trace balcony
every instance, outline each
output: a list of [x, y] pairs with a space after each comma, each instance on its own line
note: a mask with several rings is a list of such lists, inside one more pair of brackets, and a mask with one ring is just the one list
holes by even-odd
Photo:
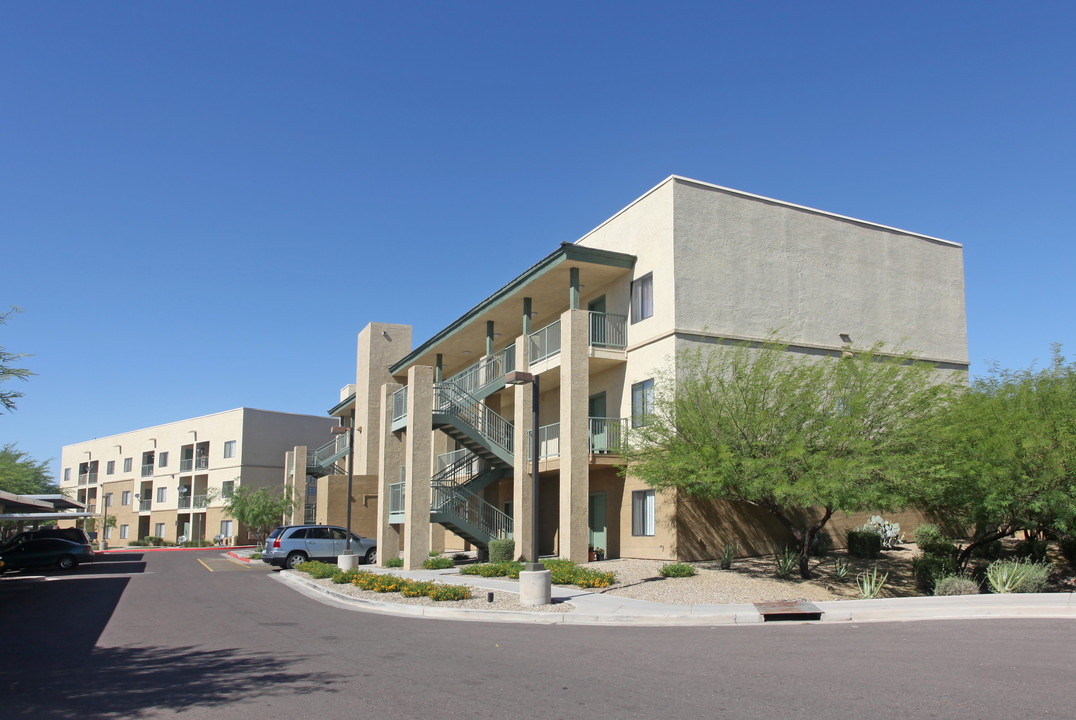
[[406, 426], [407, 412], [408, 386], [404, 386], [393, 393], [392, 404], [392, 413], [391, 430], [394, 431], [401, 429]]
[[561, 350], [561, 323], [559, 319], [549, 325], [531, 334], [528, 339], [528, 362], [532, 365], [540, 361], [559, 354]]
[[613, 418], [591, 417], [589, 421], [589, 452], [593, 454], [619, 454], [624, 447], [627, 429], [627, 418]]
[[193, 495], [193, 505], [194, 509], [203, 509], [207, 507], [208, 503], [208, 495], [202, 494], [204, 495]]
[[[539, 427], [539, 459], [541, 460], [560, 456], [560, 422], [548, 425]], [[529, 439], [527, 457], [528, 461], [533, 459], [533, 433], [528, 433]]]
[[80, 485], [93, 484], [97, 483], [98, 472], [88, 472], [86, 473], [80, 473], [78, 477], [78, 484]]
[[142, 499], [139, 503], [139, 512], [147, 512], [151, 510], [151, 499]]
[[304, 508], [304, 523], [309, 524], [316, 524], [316, 505], [306, 505]]
[[193, 467], [193, 458], [185, 458], [180, 460], [180, 472], [190, 472]]
[[204, 470], [208, 469], [209, 463], [208, 456], [200, 456], [195, 458], [195, 470]]
[[182, 495], [178, 498], [177, 505], [179, 509], [191, 509], [191, 497], [184, 495]]
[[153, 475], [154, 467], [153, 463], [142, 464], [141, 471], [141, 477], [152, 477]]
[[622, 349], [626, 348], [627, 315], [612, 314], [590, 311], [589, 316], [589, 343], [592, 347]]

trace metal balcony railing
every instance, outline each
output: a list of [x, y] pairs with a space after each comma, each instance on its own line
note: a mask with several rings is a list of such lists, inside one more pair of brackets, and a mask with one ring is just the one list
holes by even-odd
[[200, 456], [195, 458], [195, 470], [203, 470], [208, 469], [209, 464], [209, 460], [208, 456]]
[[592, 417], [589, 420], [589, 438], [590, 452], [597, 454], [617, 454], [622, 451], [627, 429], [627, 418], [614, 418]]
[[619, 348], [626, 348], [627, 315], [602, 313], [591, 311], [589, 315], [589, 345], [596, 347]]
[[[539, 459], [543, 459], [555, 457], [559, 457], [560, 453], [560, 423], [559, 422], [539, 427]], [[527, 460], [533, 459], [533, 433], [528, 431], [528, 439]]]
[[561, 342], [560, 319], [531, 334], [528, 339], [528, 362], [532, 364], [557, 354], [561, 351]]
[[407, 414], [407, 409], [408, 387], [404, 386], [393, 393], [393, 410], [392, 421], [394, 422], [406, 418]]
[[316, 523], [316, 505], [304, 505], [304, 523], [308, 524], [312, 524]]
[[515, 345], [510, 345], [491, 356], [487, 357], [453, 376], [445, 381], [454, 383], [460, 390], [473, 395], [478, 394], [481, 389], [493, 383], [503, 380], [506, 373], [515, 370]]
[[193, 467], [193, 458], [184, 458], [180, 460], [180, 472], [190, 472]]
[[150, 511], [151, 507], [151, 499], [142, 499], [139, 503], [139, 511], [142, 512]]
[[185, 495], [181, 495], [178, 499], [177, 503], [179, 509], [190, 509], [191, 505], [191, 498]]
[[196, 509], [202, 509], [207, 507], [208, 501], [208, 495], [204, 494], [200, 495], [193, 495], [193, 507]]
[[141, 477], [151, 477], [153, 474], [154, 465], [152, 463], [142, 464], [141, 473]]

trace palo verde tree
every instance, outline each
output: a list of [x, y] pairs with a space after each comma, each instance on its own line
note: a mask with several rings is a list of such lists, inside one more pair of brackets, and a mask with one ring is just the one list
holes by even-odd
[[889, 355], [881, 345], [835, 357], [794, 353], [774, 338], [765, 343], [735, 343], [682, 352], [655, 385], [654, 405], [642, 428], [633, 432], [625, 468], [656, 488], [677, 488], [698, 499], [736, 501], [759, 507], [780, 521], [797, 541], [800, 553], [800, 575], [808, 579], [811, 541], [836, 512], [883, 511], [905, 505], [919, 459], [921, 425], [949, 395], [956, 382], [907, 354]]
[[1067, 361], [1056, 344], [1048, 367], [1013, 371], [994, 366], [987, 376], [976, 380], [935, 419], [931, 432], [936, 456], [932, 473], [925, 475], [921, 493], [930, 509], [973, 531], [971, 541], [962, 551], [958, 561], [965, 566], [975, 549], [1021, 530], [1071, 535], [1076, 529], [1076, 363]]
[[[33, 373], [26, 369], [13, 367], [12, 363], [28, 355], [17, 353], [9, 353], [4, 347], [0, 345], [0, 384], [16, 379], [25, 381]], [[16, 400], [22, 396], [21, 392], [8, 389], [0, 389], [0, 406], [5, 410], [11, 413], [16, 407]], [[5, 324], [8, 318], [14, 313], [21, 312], [20, 308], [13, 306], [6, 312], [0, 313], [0, 325]]]
[[296, 502], [288, 488], [284, 488], [279, 496], [272, 495], [264, 488], [254, 489], [237, 483], [233, 491], [226, 499], [225, 506], [228, 513], [241, 524], [247, 527], [261, 544], [272, 528], [280, 524], [283, 517], [294, 509]]

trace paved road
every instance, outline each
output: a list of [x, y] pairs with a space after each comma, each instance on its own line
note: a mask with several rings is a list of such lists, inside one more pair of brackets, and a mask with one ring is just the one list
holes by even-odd
[[1076, 718], [1071, 679], [1076, 652], [1076, 623], [1069, 620], [1005, 620], [700, 628], [647, 628], [507, 625], [403, 618], [354, 612], [316, 602], [271, 579], [266, 567], [246, 567], [210, 551], [118, 554], [70, 573], [48, 572], [45, 582], [8, 574], [0, 582], [0, 718], [249, 718], [280, 720], [299, 718], [766, 718], [953, 718]]

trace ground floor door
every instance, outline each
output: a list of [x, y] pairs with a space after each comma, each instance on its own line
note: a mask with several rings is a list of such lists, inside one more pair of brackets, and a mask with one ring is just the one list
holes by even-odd
[[608, 551], [607, 541], [606, 492], [590, 492], [589, 499], [589, 510], [588, 514], [589, 522], [589, 544], [591, 548], [600, 549], [604, 552]]

